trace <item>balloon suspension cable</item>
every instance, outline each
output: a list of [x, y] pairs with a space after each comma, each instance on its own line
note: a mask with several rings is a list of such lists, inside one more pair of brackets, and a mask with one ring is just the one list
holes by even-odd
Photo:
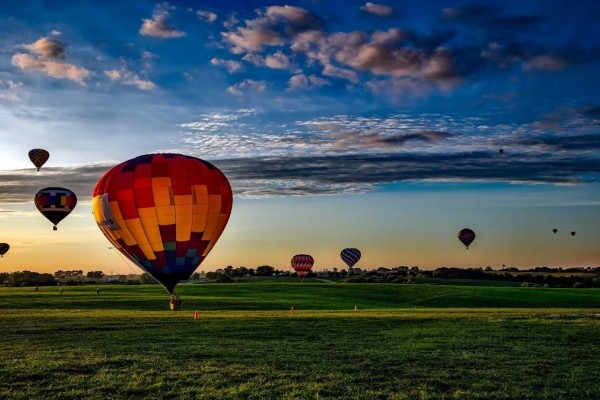
[[116, 251], [124, 265], [127, 266], [132, 273], [137, 274], [139, 273], [139, 270], [135, 270], [132, 266], [130, 262], [128, 262], [124, 255], [115, 247], [109, 247], [109, 249], [113, 249], [116, 250]]

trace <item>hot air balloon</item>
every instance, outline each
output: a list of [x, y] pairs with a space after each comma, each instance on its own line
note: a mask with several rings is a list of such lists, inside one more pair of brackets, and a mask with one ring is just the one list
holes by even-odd
[[504, 149], [500, 148], [499, 151], [500, 154], [503, 154], [504, 153]]
[[556, 234], [558, 230], [558, 229], [555, 228], [552, 230], [554, 234]]
[[9, 244], [5, 243], [0, 243], [0, 257], [4, 257], [2, 256], [7, 253], [7, 252], [10, 248]]
[[33, 149], [28, 152], [29, 158], [36, 167], [38, 171], [39, 171], [41, 167], [42, 167], [49, 158], [49, 152], [43, 149]]
[[576, 234], [576, 232], [574, 231], [572, 231], [570, 232], [571, 236], [575, 236]]
[[299, 254], [292, 257], [291, 261], [291, 265], [294, 270], [300, 278], [304, 278], [309, 272], [313, 266], [314, 260], [312, 256], [304, 254]]
[[349, 268], [351, 268], [359, 261], [361, 257], [361, 253], [358, 249], [354, 248], [346, 248], [341, 251], [340, 255], [342, 260], [347, 264]]
[[466, 228], [461, 230], [458, 232], [458, 238], [465, 246], [468, 250], [469, 245], [473, 242], [476, 236], [474, 232], [470, 228]]
[[54, 224], [53, 230], [57, 230], [56, 225], [71, 213], [77, 203], [77, 197], [71, 190], [59, 187], [49, 187], [39, 191], [35, 196], [34, 202], [38, 210], [49, 220]]
[[194, 157], [177, 154], [146, 154], [126, 161], [112, 168], [101, 177], [93, 191], [92, 205], [94, 217], [100, 229], [114, 247], [140, 268], [155, 278], [172, 295], [178, 281], [187, 279], [202, 262], [214, 246], [227, 224], [232, 207], [232, 192], [228, 180], [220, 170], [210, 163]]

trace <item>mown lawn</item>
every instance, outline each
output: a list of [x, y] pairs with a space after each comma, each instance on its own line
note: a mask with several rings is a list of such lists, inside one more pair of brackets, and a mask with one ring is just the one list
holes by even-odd
[[[36, 293], [30, 288], [0, 288], [0, 399], [196, 399], [457, 399], [549, 399], [598, 398], [600, 389], [600, 291], [580, 289], [549, 289], [373, 284], [264, 283], [188, 285], [180, 287], [185, 310], [169, 313], [166, 293], [157, 286], [102, 286], [98, 297], [93, 287], [67, 287], [61, 296], [55, 288], [42, 288]], [[200, 310], [200, 319], [193, 320], [194, 309]], [[290, 306], [295, 305], [296, 313], [290, 314]]]

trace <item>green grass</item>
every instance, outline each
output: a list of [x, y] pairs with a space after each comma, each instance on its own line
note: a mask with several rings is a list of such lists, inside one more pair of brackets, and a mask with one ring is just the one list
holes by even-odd
[[[261, 283], [188, 285], [180, 286], [184, 311], [168, 312], [168, 295], [158, 286], [102, 286], [98, 297], [94, 287], [67, 287], [61, 296], [56, 288], [42, 288], [36, 293], [30, 288], [0, 288], [0, 399], [221, 399], [550, 399], [597, 398], [600, 391], [600, 290], [421, 285], [281, 283]], [[200, 310], [200, 319], [193, 320], [193, 310]], [[296, 314], [290, 314], [290, 305], [296, 307]], [[357, 303], [360, 311], [351, 311]]]

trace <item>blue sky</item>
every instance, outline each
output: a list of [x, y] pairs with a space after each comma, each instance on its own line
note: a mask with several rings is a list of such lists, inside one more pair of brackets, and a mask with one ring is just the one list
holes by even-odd
[[[109, 268], [105, 241], [88, 212], [91, 190], [102, 173], [116, 163], [145, 153], [171, 151], [211, 160], [229, 176], [236, 199], [230, 224], [203, 267], [272, 264], [285, 269], [293, 253], [313, 253], [318, 267], [342, 266], [338, 250], [350, 246], [362, 248], [364, 267], [407, 265], [434, 266], [537, 265], [599, 265], [599, 219], [600, 123], [600, 49], [600, 3], [556, 1], [418, 2], [311, 1], [287, 2], [237, 1], [169, 2], [74, 2], [52, 1], [4, 2], [0, 7], [0, 136], [0, 222], [13, 245], [1, 268], [55, 269], [32, 252], [55, 252], [73, 269], [87, 261], [91, 268]], [[54, 237], [30, 203], [37, 190], [54, 184], [75, 190], [81, 202]], [[48, 148], [52, 158], [39, 174], [34, 171], [26, 156], [30, 148]], [[468, 225], [479, 233], [467, 260], [454, 234]], [[57, 241], [67, 238], [68, 246], [95, 256], [71, 255]], [[556, 224], [560, 233], [577, 230], [576, 238], [546, 235]]]

